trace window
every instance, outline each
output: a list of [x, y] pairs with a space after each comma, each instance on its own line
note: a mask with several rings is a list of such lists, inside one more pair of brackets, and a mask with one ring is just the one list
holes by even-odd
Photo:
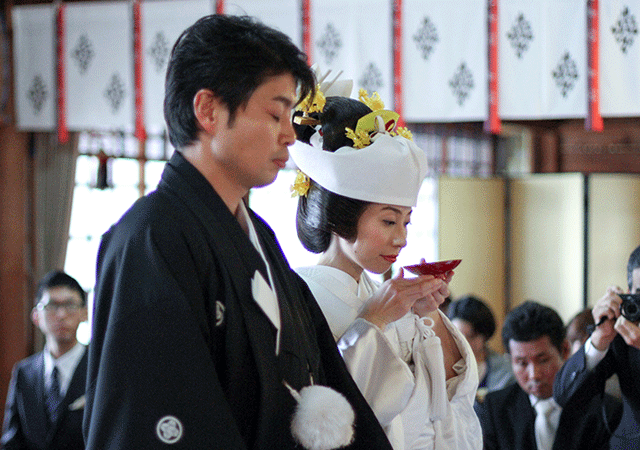
[[[79, 153], [76, 169], [75, 185], [71, 216], [68, 245], [64, 270], [75, 278], [89, 294], [89, 306], [92, 302], [96, 271], [96, 260], [101, 237], [130, 207], [141, 195], [155, 188], [159, 180], [165, 161], [173, 150], [167, 147], [162, 135], [148, 138], [144, 159], [138, 159], [138, 141], [130, 134], [114, 133], [84, 132], [79, 139]], [[99, 155], [101, 151], [109, 158], [106, 160], [108, 188], [98, 188], [100, 159]], [[78, 337], [81, 342], [87, 343], [89, 339], [89, 328], [85, 322], [78, 330]]]

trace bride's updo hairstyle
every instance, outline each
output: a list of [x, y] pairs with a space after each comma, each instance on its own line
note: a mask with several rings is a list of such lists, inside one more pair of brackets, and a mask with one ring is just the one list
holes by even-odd
[[[327, 250], [333, 233], [349, 241], [355, 240], [357, 233], [357, 224], [360, 217], [365, 208], [370, 202], [350, 198], [331, 192], [310, 179], [310, 185], [307, 195], [299, 198], [296, 217], [296, 225], [298, 237], [305, 248], [309, 251], [315, 253], [321, 253]], [[311, 116], [320, 121], [323, 149], [332, 152], [344, 146], [354, 146], [353, 141], [346, 136], [345, 128], [355, 129], [358, 121], [362, 117], [373, 111], [361, 101], [345, 97], [328, 97], [322, 113], [312, 113]], [[298, 141], [308, 143], [311, 137], [316, 131], [312, 126], [294, 124]]]

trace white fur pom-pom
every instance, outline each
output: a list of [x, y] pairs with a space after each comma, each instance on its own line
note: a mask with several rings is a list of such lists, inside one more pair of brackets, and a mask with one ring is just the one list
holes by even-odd
[[294, 414], [291, 427], [294, 439], [305, 448], [309, 450], [329, 450], [343, 447], [352, 443], [354, 432], [353, 426], [355, 415], [350, 404], [342, 394], [326, 386], [314, 385], [305, 387], [293, 396], [298, 400], [298, 405]]

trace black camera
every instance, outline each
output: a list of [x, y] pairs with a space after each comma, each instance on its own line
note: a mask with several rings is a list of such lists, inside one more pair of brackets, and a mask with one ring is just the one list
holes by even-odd
[[617, 294], [621, 297], [622, 301], [620, 310], [623, 317], [632, 322], [640, 322], [640, 294]]

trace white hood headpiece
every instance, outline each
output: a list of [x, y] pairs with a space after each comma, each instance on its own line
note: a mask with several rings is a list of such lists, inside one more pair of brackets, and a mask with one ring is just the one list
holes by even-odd
[[[359, 94], [359, 99], [374, 111], [359, 119], [355, 130], [346, 129], [345, 133], [354, 143], [353, 147], [347, 146], [339, 148], [334, 152], [323, 150], [322, 145], [320, 120], [316, 119], [309, 125], [314, 125], [317, 131], [310, 139], [311, 145], [298, 141], [290, 148], [291, 157], [301, 172], [329, 191], [347, 197], [370, 202], [407, 206], [415, 206], [420, 188], [427, 172], [427, 159], [425, 153], [412, 140], [411, 133], [405, 129], [396, 127], [399, 117], [397, 113], [383, 109], [384, 105], [376, 92], [370, 98], [362, 88]], [[324, 97], [321, 91], [314, 99], [307, 99], [305, 105], [321, 113], [324, 106]], [[297, 180], [292, 190], [301, 195], [307, 193], [299, 185], [304, 184]]]
[[393, 136], [386, 134], [377, 134], [370, 145], [361, 149], [346, 146], [332, 152], [297, 141], [290, 149], [290, 154], [298, 168], [314, 181], [329, 191], [347, 197], [370, 202], [412, 207], [416, 205], [419, 191], [427, 171], [427, 159], [425, 153], [410, 140], [400, 136]]

